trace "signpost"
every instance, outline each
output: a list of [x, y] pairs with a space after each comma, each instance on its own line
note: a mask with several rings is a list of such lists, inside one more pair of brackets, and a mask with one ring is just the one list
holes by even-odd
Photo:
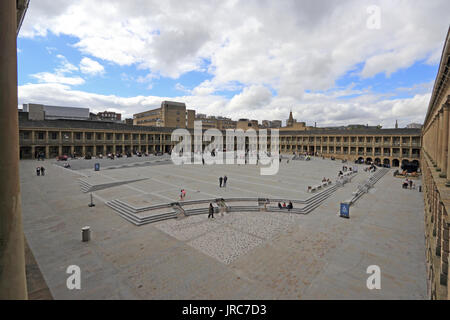
[[349, 218], [349, 215], [350, 203], [346, 202], [342, 202], [340, 205], [340, 217], [347, 218]]

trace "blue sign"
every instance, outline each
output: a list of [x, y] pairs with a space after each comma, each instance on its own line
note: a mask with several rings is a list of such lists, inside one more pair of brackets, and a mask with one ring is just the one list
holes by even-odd
[[348, 203], [341, 203], [340, 206], [340, 216], [345, 218], [349, 218], [349, 212], [350, 204]]
[[94, 168], [95, 171], [99, 171], [100, 169], [100, 164], [99, 163], [95, 163]]

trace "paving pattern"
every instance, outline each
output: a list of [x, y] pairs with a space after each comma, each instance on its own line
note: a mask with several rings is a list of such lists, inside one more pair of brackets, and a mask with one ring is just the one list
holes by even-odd
[[[369, 174], [361, 170], [350, 183], [340, 188], [309, 215], [295, 215], [284, 212], [234, 212], [222, 217], [216, 213], [214, 221], [205, 215], [194, 216], [136, 227], [120, 217], [103, 202], [119, 198], [139, 207], [177, 200], [180, 188], [187, 189], [187, 200], [217, 197], [245, 197], [308, 198], [307, 186], [321, 181], [323, 176], [333, 178], [343, 164], [330, 160], [314, 159], [310, 161], [283, 162], [278, 175], [261, 177], [257, 166], [183, 166], [165, 165], [121, 168], [96, 172], [92, 168], [69, 170], [53, 165], [53, 161], [38, 162], [46, 167], [46, 177], [35, 176], [36, 161], [20, 161], [24, 232], [37, 263], [54, 299], [426, 299], [426, 276], [422, 194], [415, 190], [404, 190], [390, 172], [381, 179], [369, 193], [362, 196], [350, 210], [350, 220], [336, 216], [340, 201], [350, 198], [359, 184], [368, 179]], [[80, 190], [79, 177], [92, 185], [138, 179], [148, 179], [93, 192], [96, 207], [89, 208], [90, 196]], [[379, 265], [382, 272], [382, 290], [368, 290], [366, 286], [367, 275], [366, 270], [369, 265]], [[68, 290], [66, 268], [74, 263], [82, 269], [82, 290]], [[92, 240], [87, 243], [81, 242], [81, 227], [91, 226]], [[219, 188], [217, 177], [226, 174], [229, 179], [227, 188]]]

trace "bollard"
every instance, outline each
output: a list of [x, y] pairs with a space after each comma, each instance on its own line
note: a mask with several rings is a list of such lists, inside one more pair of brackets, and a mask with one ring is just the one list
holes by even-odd
[[90, 201], [91, 199], [90, 204], [87, 205], [90, 207], [94, 207], [95, 205], [93, 201], [93, 195], [91, 192], [90, 197]]
[[81, 229], [82, 231], [82, 240], [83, 242], [87, 242], [90, 241], [90, 227], [88, 226], [86, 226]]

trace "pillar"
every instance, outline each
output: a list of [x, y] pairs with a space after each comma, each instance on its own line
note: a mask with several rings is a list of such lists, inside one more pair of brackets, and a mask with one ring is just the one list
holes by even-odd
[[441, 159], [442, 160], [441, 156], [443, 153], [442, 143], [443, 139], [443, 129], [442, 131], [443, 125], [443, 111], [442, 109], [438, 112], [437, 116], [438, 122], [437, 120], [438, 126], [438, 130], [437, 149], [436, 159], [438, 171], [442, 171], [441, 170], [443, 166], [442, 165]]
[[442, 135], [443, 133], [441, 144], [441, 166], [442, 172], [440, 177], [445, 178], [447, 177], [447, 173], [448, 163], [447, 161], [448, 157], [448, 153], [449, 131], [449, 107], [448, 105], [444, 105], [442, 109], [443, 109], [443, 120]]
[[0, 159], [0, 177], [2, 181], [0, 189], [0, 299], [27, 299], [27, 293], [25, 269], [24, 238], [22, 223], [21, 201], [19, 177], [19, 136], [17, 104], [18, 106], [17, 91], [17, 62], [16, 39], [17, 26], [16, 0], [1, 0], [0, 5], [0, 105], [0, 139], [2, 147], [2, 155]]

